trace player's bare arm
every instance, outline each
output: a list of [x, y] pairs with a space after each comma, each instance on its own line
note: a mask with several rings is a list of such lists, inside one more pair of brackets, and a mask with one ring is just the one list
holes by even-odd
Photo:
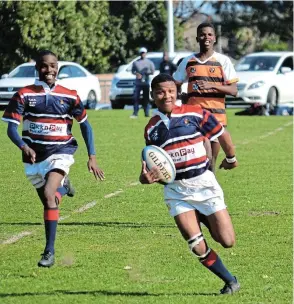
[[226, 157], [222, 162], [219, 168], [224, 168], [225, 170], [229, 170], [234, 168], [238, 166], [238, 162], [235, 156], [235, 150], [230, 134], [226, 129], [218, 138], [220, 144], [223, 150], [226, 155]]
[[87, 165], [90, 173], [93, 173], [94, 177], [95, 175], [96, 180], [104, 180], [105, 178], [104, 171], [98, 167], [97, 160], [95, 155], [90, 155], [89, 158]]
[[230, 84], [226, 85], [218, 85], [201, 80], [196, 81], [196, 82], [198, 86], [201, 90], [214, 90], [214, 92], [219, 93], [223, 93], [227, 95], [229, 95], [236, 96], [238, 91], [237, 90], [237, 84], [235, 83]]

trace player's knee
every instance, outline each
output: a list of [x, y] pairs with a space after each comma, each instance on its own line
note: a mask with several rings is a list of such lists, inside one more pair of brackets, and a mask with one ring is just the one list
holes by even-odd
[[236, 242], [235, 237], [234, 235], [229, 235], [225, 237], [220, 240], [219, 243], [225, 248], [230, 248], [234, 246]]
[[56, 207], [56, 205], [55, 192], [54, 192], [49, 189], [45, 187], [44, 192], [45, 204], [46, 206], [51, 208]]
[[207, 248], [206, 242], [202, 233], [199, 233], [188, 240], [188, 244], [189, 248], [193, 254], [194, 254], [199, 258], [200, 258], [206, 254]]

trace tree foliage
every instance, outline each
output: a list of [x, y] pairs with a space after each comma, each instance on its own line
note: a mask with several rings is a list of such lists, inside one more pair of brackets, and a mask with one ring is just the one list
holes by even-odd
[[285, 50], [289, 49], [293, 42], [293, 1], [201, 1], [185, 0], [187, 1], [178, 1], [175, 12], [182, 24], [183, 24], [195, 16], [200, 13], [205, 15], [213, 21], [215, 25], [221, 25], [222, 35], [229, 39], [228, 48], [223, 51], [236, 58], [253, 51], [272, 50]]
[[[150, 51], [163, 51], [167, 46], [167, 10], [163, 1], [120, 1], [122, 2], [110, 1], [110, 13], [112, 17], [114, 16], [119, 20], [121, 20], [121, 31], [126, 34], [127, 39], [123, 41], [119, 41], [121, 47], [124, 51], [114, 55], [119, 56], [119, 61], [123, 63], [137, 55], [139, 47], [144, 46]], [[180, 49], [183, 45], [183, 35], [178, 21], [175, 17], [174, 23], [175, 29], [175, 48]]]
[[211, 4], [216, 9], [215, 13], [221, 17], [222, 31], [228, 34], [230, 41], [228, 51], [229, 54], [239, 57], [249, 52], [255, 51], [278, 50], [285, 50], [289, 49], [289, 45], [293, 42], [293, 1], [218, 1]]
[[[0, 61], [0, 72], [6, 72], [16, 65], [34, 58], [39, 49], [49, 49], [58, 54], [60, 60], [76, 61], [87, 67], [91, 71], [96, 73], [107, 72], [137, 55], [137, 51], [140, 46], [145, 46], [151, 51], [163, 50], [166, 43], [166, 27], [167, 15], [164, 2], [149, 1], [45, 1], [1, 1], [0, 6], [0, 57], [5, 60]], [[175, 22], [177, 35], [176, 46], [181, 46], [181, 31], [177, 29], [179, 25]]]

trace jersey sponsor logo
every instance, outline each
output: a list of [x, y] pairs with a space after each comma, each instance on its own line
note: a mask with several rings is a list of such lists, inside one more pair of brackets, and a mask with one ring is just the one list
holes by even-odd
[[179, 157], [187, 156], [189, 154], [195, 154], [195, 148], [193, 147], [189, 148], [182, 148], [177, 151], [173, 152], [169, 152], [169, 154], [173, 159]]
[[29, 124], [29, 131], [31, 134], [46, 135], [66, 135], [66, 125], [58, 124], [46, 123], [48, 124], [43, 123], [43, 124], [31, 122]]

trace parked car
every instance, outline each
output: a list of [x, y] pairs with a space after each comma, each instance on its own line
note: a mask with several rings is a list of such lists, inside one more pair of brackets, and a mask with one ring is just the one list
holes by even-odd
[[[67, 88], [76, 90], [86, 108], [91, 109], [95, 109], [96, 105], [101, 99], [101, 93], [100, 84], [98, 78], [80, 65], [73, 62], [59, 61], [58, 64], [59, 68], [57, 78], [57, 83]], [[8, 74], [1, 75], [0, 84], [0, 105], [8, 105], [11, 98], [17, 90], [25, 86], [33, 84], [36, 78], [38, 80], [38, 72], [36, 71], [34, 62], [21, 64]]]
[[[133, 62], [141, 58], [138, 56], [128, 64], [120, 66], [117, 72], [114, 76], [111, 85], [109, 96], [111, 103], [113, 109], [123, 109], [125, 105], [133, 105], [134, 84], [135, 80], [135, 75], [133, 75], [131, 71]], [[151, 80], [159, 73], [159, 65], [162, 60], [163, 56], [163, 52], [150, 52], [145, 56], [149, 59], [154, 63], [155, 67], [155, 73], [150, 76]], [[171, 56], [170, 55], [170, 59], [174, 64], [179, 65], [182, 59], [192, 54], [192, 52], [178, 52]]]
[[241, 58], [235, 67], [239, 81], [237, 84], [238, 90], [238, 97], [226, 96], [226, 103], [232, 104], [236, 103], [251, 104], [259, 103], [261, 105], [266, 105], [271, 112], [275, 106], [282, 104], [293, 106], [294, 102], [294, 92], [293, 87], [294, 81], [293, 60], [294, 52], [261, 52], [257, 53], [253, 53]]

